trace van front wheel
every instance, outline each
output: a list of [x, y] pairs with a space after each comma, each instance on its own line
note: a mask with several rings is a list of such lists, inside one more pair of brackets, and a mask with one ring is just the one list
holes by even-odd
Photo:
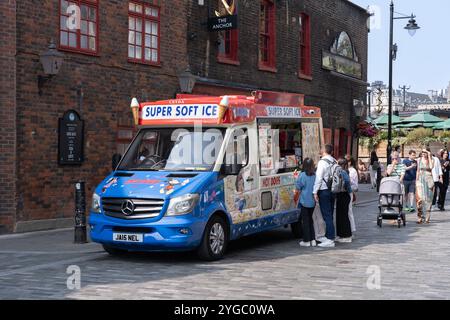
[[227, 224], [222, 217], [216, 215], [212, 217], [206, 225], [202, 241], [197, 251], [199, 257], [203, 260], [210, 261], [214, 261], [223, 258], [227, 246], [228, 238]]

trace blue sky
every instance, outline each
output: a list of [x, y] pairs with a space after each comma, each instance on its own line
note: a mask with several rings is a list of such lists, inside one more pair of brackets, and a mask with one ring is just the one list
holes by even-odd
[[[395, 12], [411, 15], [412, 12], [417, 15], [416, 21], [421, 28], [413, 38], [404, 28], [409, 20], [398, 20], [394, 22], [394, 40], [398, 45], [399, 49], [397, 59], [394, 63], [394, 89], [403, 84], [411, 86], [411, 91], [416, 92], [427, 93], [429, 89], [438, 90], [448, 87], [450, 79], [450, 30], [448, 23], [450, 12], [450, 0], [395, 0]], [[383, 80], [386, 84], [388, 80], [388, 56], [389, 34], [389, 10], [390, 0], [350, 0], [366, 9], [369, 5], [376, 6], [379, 15], [373, 18], [372, 28], [369, 34], [369, 82], [376, 80]], [[381, 23], [376, 24], [377, 20]]]

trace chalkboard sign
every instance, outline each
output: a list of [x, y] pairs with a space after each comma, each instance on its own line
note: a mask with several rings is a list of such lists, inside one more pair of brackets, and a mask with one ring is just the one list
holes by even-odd
[[58, 163], [61, 165], [80, 165], [84, 160], [84, 122], [76, 111], [70, 110], [64, 113], [63, 117], [59, 119], [58, 134], [59, 132], [58, 147]]

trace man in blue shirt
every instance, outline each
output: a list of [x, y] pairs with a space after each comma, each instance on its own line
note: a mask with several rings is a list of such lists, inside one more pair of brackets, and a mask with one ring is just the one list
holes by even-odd
[[416, 182], [417, 168], [416, 153], [413, 149], [409, 153], [409, 158], [402, 161], [405, 166], [405, 171], [406, 170], [403, 183], [405, 188], [405, 197], [406, 201], [405, 206], [405, 211], [414, 212], [415, 210], [415, 190]]

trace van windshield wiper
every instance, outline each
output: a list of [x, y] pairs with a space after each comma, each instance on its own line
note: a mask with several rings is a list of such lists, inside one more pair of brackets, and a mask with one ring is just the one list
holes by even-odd
[[146, 167], [134, 167], [132, 168], [128, 168], [125, 170], [130, 171], [165, 171], [163, 170], [159, 170], [154, 168]]

